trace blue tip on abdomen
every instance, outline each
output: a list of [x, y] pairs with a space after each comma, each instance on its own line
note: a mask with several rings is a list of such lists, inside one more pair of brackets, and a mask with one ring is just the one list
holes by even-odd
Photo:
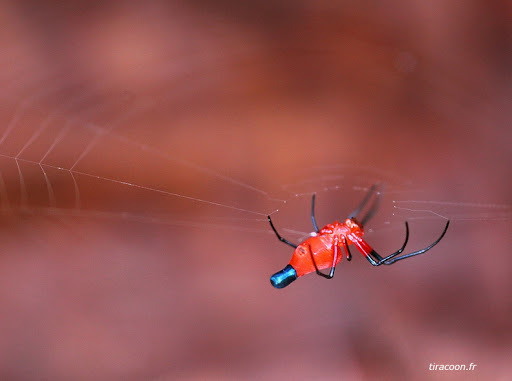
[[276, 273], [270, 277], [270, 281], [272, 285], [276, 288], [280, 289], [285, 287], [297, 279], [297, 274], [295, 269], [291, 265], [287, 265], [284, 269]]

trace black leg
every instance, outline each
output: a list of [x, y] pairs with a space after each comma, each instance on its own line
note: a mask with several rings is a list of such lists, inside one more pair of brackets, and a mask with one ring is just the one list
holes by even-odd
[[[354, 219], [369, 202], [371, 198], [373, 193], [378, 189], [379, 184], [374, 184], [370, 189], [365, 197], [360, 204], [347, 218], [350, 219]], [[368, 212], [361, 222], [364, 225], [375, 213], [377, 208], [380, 201], [380, 192], [377, 193], [377, 198]]]
[[[376, 197], [375, 195], [374, 201], [367, 213], [361, 220], [361, 224], [364, 226], [375, 214], [379, 207], [382, 196], [382, 192], [379, 190], [376, 191]], [[377, 186], [378, 185], [374, 186], [377, 187]]]
[[325, 274], [320, 271], [317, 266], [314, 257], [313, 252], [312, 254], [311, 248], [308, 243], [308, 250], [315, 268], [316, 274], [323, 277], [327, 279], [332, 279], [334, 275], [336, 262], [337, 261], [338, 251], [338, 244], [337, 239], [334, 244], [334, 248], [333, 263], [330, 269], [330, 270], [329, 274]]
[[368, 254], [371, 255], [367, 257], [368, 261], [374, 266], [378, 266], [382, 264], [388, 260], [403, 252], [408, 242], [409, 234], [408, 222], [405, 222], [406, 230], [406, 236], [403, 244], [401, 248], [395, 252], [383, 258], [374, 250]]
[[422, 254], [426, 252], [436, 245], [444, 236], [448, 228], [450, 221], [448, 221], [441, 235], [437, 240], [427, 247], [421, 250], [416, 251], [402, 256], [390, 259], [389, 257], [384, 258], [384, 264], [386, 265], [390, 265], [397, 262], [397, 261], [408, 258], [414, 256]]
[[351, 261], [352, 257], [352, 255], [350, 251], [349, 247], [347, 243], [346, 238], [347, 237], [343, 236], [344, 243], [344, 247], [346, 251], [347, 255], [347, 261]]
[[280, 236], [280, 235], [275, 228], [273, 224], [270, 216], [267, 216], [271, 227], [274, 232], [279, 240], [282, 242], [291, 246], [294, 248], [297, 248], [297, 245], [294, 244]]
[[319, 233], [319, 229], [316, 221], [315, 214], [315, 201], [316, 195], [315, 192], [312, 196], [312, 200], [311, 215], [311, 219], [313, 227], [316, 233]]
[[374, 250], [370, 254], [370, 256], [367, 256], [368, 261], [374, 266], [386, 265], [390, 265], [400, 260], [425, 253], [436, 245], [444, 236], [448, 228], [450, 221], [448, 221], [442, 233], [439, 238], [430, 245], [424, 249], [420, 250], [397, 257], [396, 256], [402, 253], [408, 241], [409, 233], [408, 224], [406, 221], [406, 238], [401, 248], [394, 253], [383, 258]]

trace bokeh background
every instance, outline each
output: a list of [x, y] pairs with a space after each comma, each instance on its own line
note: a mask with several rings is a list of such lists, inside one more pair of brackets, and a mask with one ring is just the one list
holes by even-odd
[[[507, 1], [431, 2], [275, 1], [271, 2], [199, 1], [177, 2], [5, 1], [0, 16], [0, 146], [2, 213], [0, 235], [0, 379], [7, 380], [344, 379], [349, 380], [510, 379], [512, 347], [511, 185], [512, 7]], [[318, 219], [325, 223], [350, 211], [373, 182], [387, 184], [383, 206], [368, 232], [368, 241], [382, 253], [394, 251], [403, 240], [403, 220], [411, 221], [411, 250], [425, 246], [438, 236], [447, 216], [453, 221], [444, 240], [428, 255], [383, 269], [373, 268], [359, 255], [350, 263], [342, 262], [333, 281], [310, 275], [279, 291], [270, 287], [268, 276], [286, 265], [292, 252], [274, 238], [264, 219], [270, 211], [283, 235], [309, 230], [309, 193], [318, 192]], [[477, 364], [475, 371], [428, 371], [429, 364]], [[393, 200], [431, 200], [432, 204], [393, 204]]]

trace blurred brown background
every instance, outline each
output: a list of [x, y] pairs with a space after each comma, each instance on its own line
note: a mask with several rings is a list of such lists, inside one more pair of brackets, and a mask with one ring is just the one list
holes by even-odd
[[[0, 379], [5, 380], [287, 379], [408, 380], [449, 379], [504, 380], [512, 378], [511, 227], [511, 6], [509, 2], [466, 1], [462, 4], [424, 1], [377, 4], [327, 1], [277, 2], [192, 1], [188, 2], [85, 2], [3, 1], [0, 19], [0, 158], [2, 209], [0, 271]], [[286, 265], [292, 253], [271, 234], [263, 216], [279, 208], [274, 217], [280, 230], [309, 230], [309, 196], [293, 198], [294, 192], [319, 192], [319, 219], [324, 223], [351, 210], [373, 182], [386, 182], [389, 193], [367, 239], [379, 252], [392, 252], [403, 241], [403, 220], [411, 219], [410, 251], [423, 247], [436, 238], [445, 222], [430, 212], [393, 211], [393, 200], [450, 201], [447, 205], [401, 204], [410, 209], [428, 209], [454, 220], [446, 237], [429, 255], [383, 269], [371, 267], [361, 256], [341, 265], [332, 281], [310, 275], [279, 291], [270, 287], [268, 276]], [[478, 364], [473, 372], [428, 371], [430, 364]], [[290, 200], [285, 206], [273, 197]], [[180, 196], [215, 202], [221, 206]]]

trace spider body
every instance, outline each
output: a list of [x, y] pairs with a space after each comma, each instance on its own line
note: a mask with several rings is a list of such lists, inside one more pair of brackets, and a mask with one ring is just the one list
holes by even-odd
[[[354, 220], [348, 219], [343, 223], [337, 221], [327, 225], [321, 229], [313, 236], [307, 239], [296, 248], [289, 264], [296, 269], [297, 276], [301, 276], [316, 271], [316, 267], [320, 270], [332, 267], [334, 255], [336, 250], [340, 253], [345, 244], [349, 245], [355, 243], [357, 237], [362, 237], [363, 233], [362, 227]], [[342, 260], [343, 255], [337, 255], [335, 266]]]
[[[295, 250], [289, 263], [284, 269], [274, 274], [270, 279], [273, 286], [277, 288], [284, 288], [299, 277], [314, 272], [325, 278], [330, 279], [334, 276], [335, 268], [342, 259], [344, 251], [349, 262], [352, 256], [348, 246], [353, 244], [366, 258], [373, 266], [390, 265], [400, 260], [427, 252], [441, 240], [445, 234], [449, 225], [448, 221], [440, 237], [426, 248], [407, 254], [398, 256], [404, 249], [408, 241], [409, 233], [408, 223], [405, 221], [406, 231], [406, 238], [401, 248], [395, 252], [385, 257], [380, 256], [363, 238], [364, 233], [363, 226], [374, 214], [378, 206], [381, 195], [377, 192], [375, 201], [370, 209], [360, 222], [355, 218], [370, 200], [378, 186], [373, 186], [359, 206], [343, 223], [336, 221], [318, 230], [314, 211], [315, 205], [315, 194], [312, 198], [311, 220], [315, 230], [310, 237], [300, 244], [296, 245], [281, 237], [275, 228], [270, 217], [268, 219], [272, 229], [279, 240], [295, 248]], [[320, 270], [330, 268], [329, 274], [324, 274]]]

